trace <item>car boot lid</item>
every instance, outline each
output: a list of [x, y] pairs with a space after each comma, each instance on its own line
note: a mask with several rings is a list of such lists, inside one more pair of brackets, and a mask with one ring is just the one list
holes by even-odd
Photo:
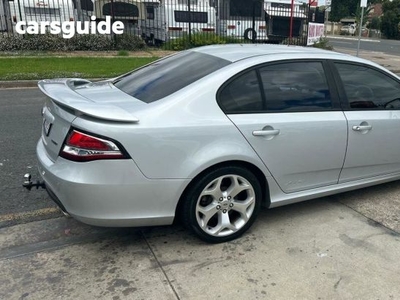
[[96, 118], [110, 121], [136, 123], [140, 120], [130, 112], [134, 111], [141, 107], [147, 106], [145, 103], [126, 94], [115, 87], [108, 81], [99, 82], [93, 83], [85, 79], [73, 78], [67, 79], [62, 78], [58, 79], [46, 79], [38, 82], [38, 86], [40, 90], [58, 104], [74, 110], [77, 115], [85, 115]]

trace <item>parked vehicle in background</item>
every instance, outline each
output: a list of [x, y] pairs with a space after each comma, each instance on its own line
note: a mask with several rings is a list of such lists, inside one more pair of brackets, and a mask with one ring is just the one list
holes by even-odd
[[75, 16], [74, 10], [73, 0], [21, 0], [19, 1], [10, 2], [10, 9], [14, 26], [18, 21], [27, 21], [25, 22], [33, 21], [37, 22], [52, 21], [73, 21]]
[[80, 15], [81, 21], [89, 20], [93, 10], [93, 4], [92, 0], [78, 0], [80, 4], [80, 14], [78, 11], [77, 0], [21, 0], [10, 2], [10, 12], [13, 25], [14, 27], [18, 21], [25, 21], [45, 22], [58, 21], [62, 22], [67, 21], [77, 21], [79, 20], [78, 16]]
[[[267, 31], [264, 7], [263, 1], [256, 1], [252, 2], [252, 5], [242, 0], [222, 0], [214, 2], [217, 7], [218, 21], [218, 28], [217, 32], [222, 35], [241, 39], [250, 40], [267, 40]], [[253, 27], [253, 20], [254, 22], [254, 30]], [[254, 14], [254, 20], [252, 19]]]
[[350, 24], [348, 25], [343, 25], [340, 30], [340, 34], [343, 35], [355, 35], [356, 30], [357, 28], [356, 24]]
[[146, 10], [143, 18], [140, 22], [141, 35], [144, 40], [152, 44], [162, 43], [169, 40], [185, 36], [189, 33], [212, 32], [216, 32], [216, 13], [215, 8], [211, 7], [208, 0], [190, 0], [189, 6], [187, 0], [169, 0], [165, 1], [153, 0], [147, 0], [143, 2]]
[[[218, 22], [218, 33], [229, 36], [241, 39], [258, 41], [269, 40], [279, 37], [285, 37], [289, 36], [291, 11], [291, 0], [255, 1], [251, 5], [241, 0], [222, 0], [214, 2], [217, 6]], [[303, 2], [294, 1], [293, 18], [293, 36], [299, 36], [302, 32], [302, 28], [306, 15]]]
[[[74, 8], [75, 20], [80, 21], [91, 21], [90, 17], [95, 14], [94, 13], [94, 1], [98, 2], [96, 1], [98, 0], [72, 0], [73, 2]], [[80, 8], [79, 6], [80, 3]]]
[[125, 26], [125, 30], [128, 30], [132, 34], [140, 35], [139, 26], [139, 21], [145, 17], [145, 8], [144, 4], [140, 1], [128, 0], [118, 0], [114, 1], [106, 0], [95, 0], [94, 5], [94, 14], [96, 17], [97, 21], [105, 20], [107, 15], [113, 17], [113, 21], [119, 21], [123, 22]]
[[302, 35], [303, 31], [304, 23], [307, 18], [307, 14], [305, 10], [305, 3], [298, 1], [294, 1], [293, 12], [291, 6], [291, 0], [276, 0], [272, 1], [265, 1], [265, 8], [268, 32], [267, 32], [269, 40], [279, 42], [283, 39], [290, 36], [290, 20], [293, 15], [293, 22], [292, 37], [297, 37]]

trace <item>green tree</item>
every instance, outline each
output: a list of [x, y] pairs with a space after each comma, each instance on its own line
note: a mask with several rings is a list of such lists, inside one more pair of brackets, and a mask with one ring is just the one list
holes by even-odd
[[369, 29], [381, 29], [381, 22], [380, 18], [375, 16], [375, 17], [372, 18], [370, 22], [367, 26]]
[[[373, 8], [373, 7], [370, 3], [365, 9], [364, 7], [364, 12], [363, 17], [362, 24], [365, 25], [367, 20], [368, 20], [368, 16]], [[356, 10], [355, 17], [357, 25], [358, 24], [360, 23], [361, 18], [361, 14], [362, 8], [358, 6]]]
[[358, 7], [360, 2], [359, 0], [332, 0], [331, 9], [331, 11], [329, 17], [330, 20], [335, 22], [339, 22], [342, 18], [354, 16]]
[[[357, 15], [357, 11], [360, 7], [360, 0], [332, 0], [330, 18], [329, 16], [330, 21], [339, 22], [341, 18], [349, 17], [353, 17]], [[388, 0], [368, 0], [368, 5], [379, 3], [383, 1], [390, 1]]]
[[381, 19], [381, 31], [387, 38], [392, 39], [400, 39], [399, 24], [400, 26], [400, 0], [392, 0], [394, 1], [385, 0], [382, 5], [383, 15]]

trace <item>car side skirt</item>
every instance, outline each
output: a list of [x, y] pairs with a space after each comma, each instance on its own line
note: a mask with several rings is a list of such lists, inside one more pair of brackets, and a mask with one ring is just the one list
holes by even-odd
[[331, 185], [314, 189], [303, 191], [287, 194], [283, 193], [279, 187], [274, 180], [268, 180], [270, 190], [271, 204], [268, 208], [272, 208], [286, 205], [313, 199], [349, 191], [393, 181], [400, 180], [400, 173], [391, 173], [393, 174], [382, 175], [364, 179], [333, 185]]

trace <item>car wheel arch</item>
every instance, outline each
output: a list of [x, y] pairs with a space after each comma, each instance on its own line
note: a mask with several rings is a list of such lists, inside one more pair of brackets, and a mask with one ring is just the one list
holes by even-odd
[[175, 219], [179, 218], [182, 210], [182, 204], [184, 203], [186, 196], [188, 192], [197, 181], [197, 180], [206, 174], [214, 170], [222, 167], [233, 166], [243, 167], [252, 173], [259, 181], [261, 187], [262, 197], [262, 206], [269, 208], [271, 203], [270, 198], [269, 187], [268, 182], [265, 175], [258, 167], [251, 163], [245, 161], [235, 160], [228, 161], [220, 162], [206, 168], [193, 177], [191, 181], [187, 184], [182, 193], [177, 204], [175, 211]]

